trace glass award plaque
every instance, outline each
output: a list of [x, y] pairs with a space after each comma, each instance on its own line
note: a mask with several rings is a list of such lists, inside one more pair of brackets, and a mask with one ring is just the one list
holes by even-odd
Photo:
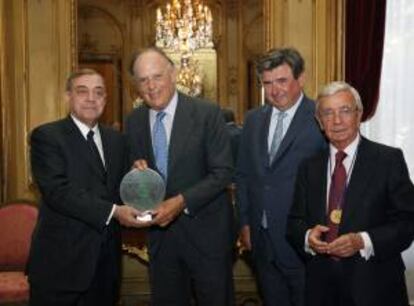
[[160, 202], [164, 200], [166, 187], [163, 179], [157, 172], [148, 168], [144, 170], [133, 169], [126, 174], [121, 181], [120, 190], [120, 195], [123, 202], [124, 203], [135, 208], [141, 212], [141, 216], [136, 217], [140, 221], [152, 221], [152, 211]]

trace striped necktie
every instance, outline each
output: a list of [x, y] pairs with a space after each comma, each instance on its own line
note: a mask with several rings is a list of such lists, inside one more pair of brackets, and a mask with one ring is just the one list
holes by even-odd
[[284, 112], [279, 112], [277, 117], [277, 121], [274, 134], [273, 137], [269, 153], [269, 164], [272, 164], [283, 137], [283, 122], [284, 118], [288, 115]]
[[167, 113], [161, 111], [156, 114], [156, 119], [153, 128], [153, 148], [156, 166], [160, 174], [161, 174], [165, 181], [167, 180], [168, 158], [168, 146], [167, 141], [166, 130], [163, 121]]

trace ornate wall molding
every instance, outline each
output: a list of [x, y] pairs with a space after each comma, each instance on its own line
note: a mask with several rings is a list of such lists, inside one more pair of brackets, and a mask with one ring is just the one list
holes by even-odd
[[7, 58], [2, 67], [2, 86], [3, 134], [3, 179], [7, 178], [3, 185], [3, 201], [19, 198], [35, 199], [35, 193], [31, 184], [29, 160], [28, 155], [28, 137], [31, 129], [41, 123], [63, 117], [68, 112], [62, 97], [66, 77], [74, 64], [73, 20], [75, 15], [75, 0], [69, 0], [55, 1], [51, 0], [35, 1], [16, 0], [3, 2], [3, 7], [7, 12], [9, 18], [6, 18], [1, 29], [1, 35], [6, 40], [8, 44], [1, 44], [0, 48], [3, 58]]
[[[78, 21], [77, 26], [78, 32], [78, 44], [79, 42], [78, 50], [79, 52], [98, 53], [115, 53], [122, 57], [123, 52], [123, 48], [125, 41], [125, 27], [115, 16], [105, 9], [90, 5], [84, 5], [78, 7]], [[100, 41], [95, 37], [98, 32], [106, 32], [105, 35], [111, 35], [110, 39], [106, 40], [113, 42], [109, 49], [101, 49], [106, 46], [100, 46], [98, 45]], [[96, 26], [100, 19], [104, 22], [98, 30]], [[87, 27], [85, 26], [82, 27], [81, 23], [89, 23]], [[103, 26], [107, 28], [102, 29]], [[80, 32], [81, 29], [84, 32]]]

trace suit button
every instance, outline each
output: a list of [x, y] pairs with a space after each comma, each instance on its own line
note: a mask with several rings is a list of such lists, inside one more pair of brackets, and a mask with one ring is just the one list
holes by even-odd
[[269, 191], [270, 190], [270, 186], [269, 185], [265, 185], [264, 188], [265, 191]]

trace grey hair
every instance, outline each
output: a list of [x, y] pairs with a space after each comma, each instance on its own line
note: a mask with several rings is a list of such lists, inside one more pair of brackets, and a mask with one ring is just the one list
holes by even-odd
[[292, 48], [281, 48], [277, 49], [272, 49], [267, 52], [256, 61], [256, 73], [259, 80], [261, 80], [262, 75], [264, 71], [272, 70], [283, 64], [287, 64], [291, 68], [294, 78], [298, 79], [305, 69], [304, 60], [301, 55], [296, 49]]
[[360, 95], [356, 89], [347, 83], [343, 81], [335, 81], [330, 83], [329, 83], [322, 88], [319, 93], [316, 100], [316, 113], [318, 113], [320, 102], [320, 100], [326, 97], [334, 95], [339, 92], [345, 91], [349, 92], [353, 96], [353, 100], [355, 105], [358, 110], [362, 112], [363, 110], [363, 106]]

